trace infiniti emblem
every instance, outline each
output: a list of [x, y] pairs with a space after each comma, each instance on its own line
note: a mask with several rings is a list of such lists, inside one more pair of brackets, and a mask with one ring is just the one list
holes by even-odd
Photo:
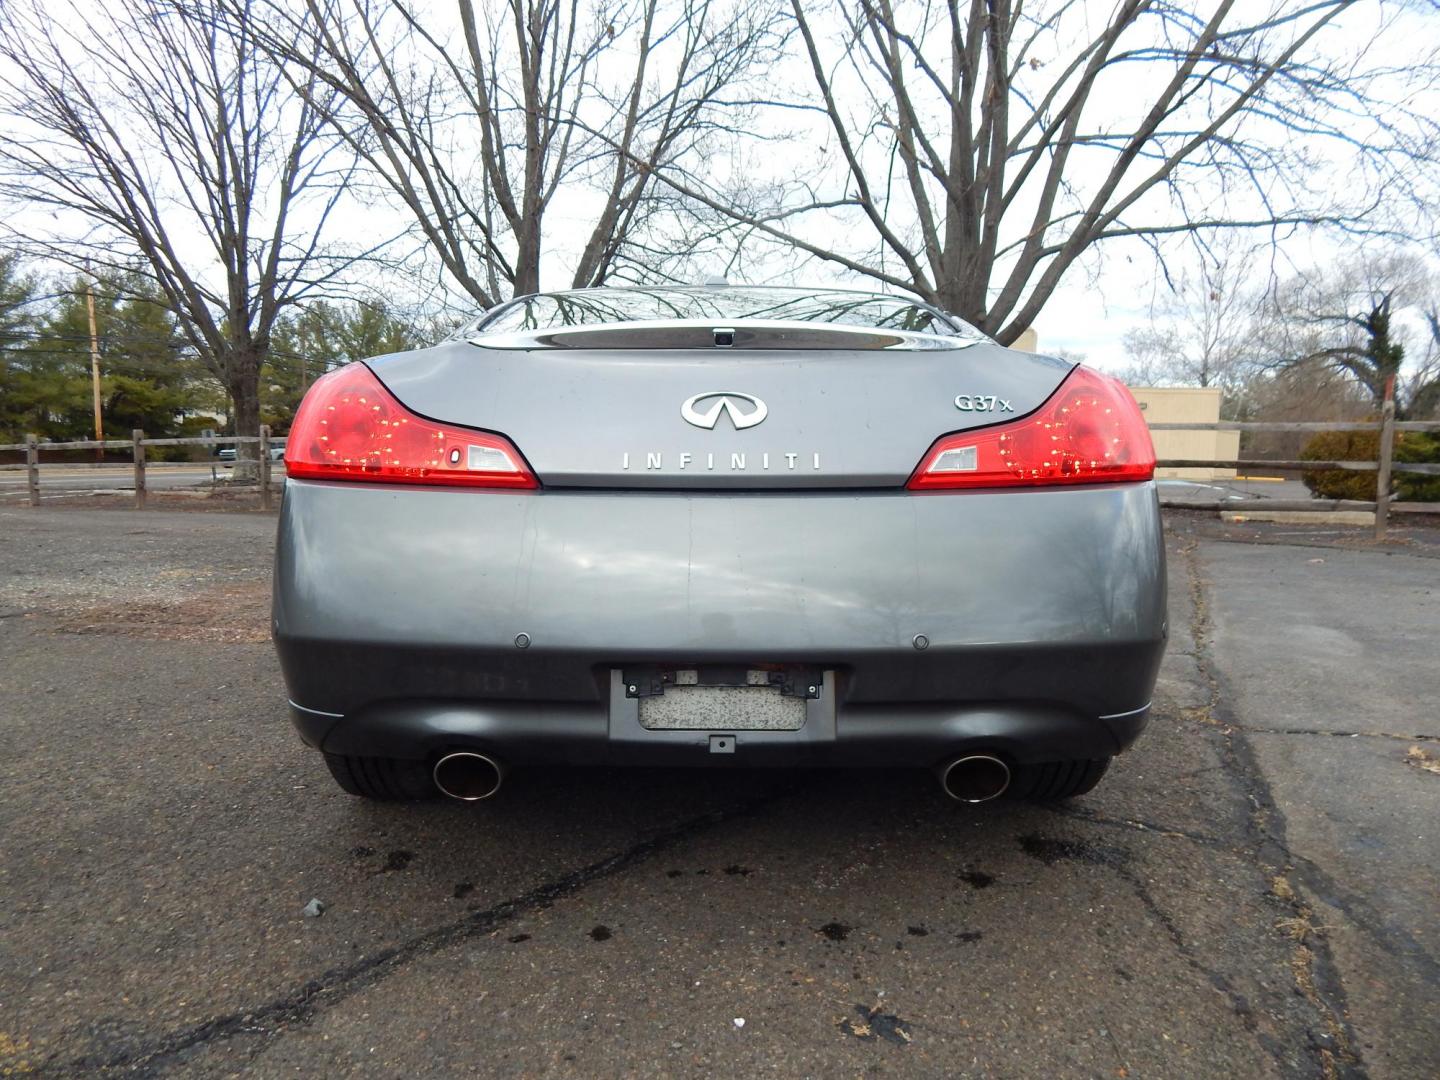
[[714, 430], [722, 412], [728, 415], [735, 429], [741, 430], [756, 426], [766, 418], [769, 410], [762, 400], [752, 395], [735, 392], [705, 392], [687, 399], [681, 406], [682, 417], [693, 426]]

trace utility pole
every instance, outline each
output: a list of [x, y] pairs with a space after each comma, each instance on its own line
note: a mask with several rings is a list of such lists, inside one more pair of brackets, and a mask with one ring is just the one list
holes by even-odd
[[[92, 368], [92, 392], [95, 439], [98, 443], [104, 439], [101, 406], [100, 360], [95, 299], [92, 279], [87, 284], [87, 300]], [[104, 447], [96, 447], [96, 462], [103, 462]]]

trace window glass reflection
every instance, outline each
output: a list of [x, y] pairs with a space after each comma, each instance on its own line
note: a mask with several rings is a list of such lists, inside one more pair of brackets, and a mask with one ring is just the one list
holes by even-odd
[[897, 297], [859, 292], [821, 291], [781, 288], [708, 287], [699, 289], [662, 288], [646, 289], [619, 288], [586, 290], [530, 296], [512, 302], [483, 317], [475, 327], [487, 333], [554, 330], [567, 327], [670, 320], [702, 320], [722, 325], [731, 321], [757, 320], [837, 324], [952, 337], [983, 338], [984, 334], [965, 323], [922, 304]]

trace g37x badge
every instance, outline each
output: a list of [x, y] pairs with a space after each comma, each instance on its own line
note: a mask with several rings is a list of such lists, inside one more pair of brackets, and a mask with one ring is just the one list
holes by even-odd
[[1015, 412], [1014, 408], [1009, 400], [990, 395], [976, 395], [960, 394], [953, 400], [957, 410], [969, 412]]

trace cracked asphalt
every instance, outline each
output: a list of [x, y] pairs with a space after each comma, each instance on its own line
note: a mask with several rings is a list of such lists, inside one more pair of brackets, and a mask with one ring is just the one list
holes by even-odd
[[946, 804], [928, 776], [909, 773], [566, 771], [515, 774], [498, 800], [478, 805], [373, 806], [344, 796], [290, 730], [266, 629], [273, 516], [257, 514], [0, 507], [0, 1041], [0, 1075], [290, 1076], [785, 1075], [1432, 1077], [1440, 1073], [1440, 681], [1440, 542], [1420, 528], [1378, 547], [1358, 531], [1224, 526], [1195, 514], [1169, 517], [1172, 637], [1150, 730], [1092, 795], [1060, 807]]

